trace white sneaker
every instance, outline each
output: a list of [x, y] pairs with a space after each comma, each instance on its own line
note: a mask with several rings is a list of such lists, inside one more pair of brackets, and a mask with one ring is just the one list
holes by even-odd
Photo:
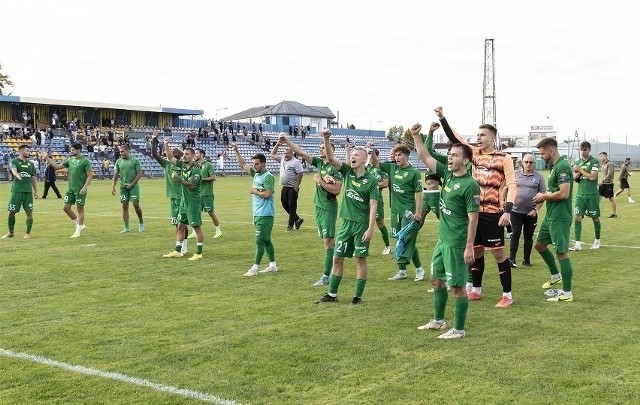
[[576, 242], [574, 246], [574, 247], [569, 248], [570, 251], [580, 251], [582, 250], [581, 243], [577, 242]]
[[593, 244], [593, 245], [589, 248], [593, 250], [601, 248], [600, 247], [600, 240], [598, 239], [596, 239]]
[[635, 200], [634, 200], [630, 198], [628, 200], [629, 203], [635, 203]]
[[194, 230], [187, 238], [188, 239], [193, 239], [197, 238], [197, 236]]
[[453, 328], [451, 329], [445, 333], [437, 337], [440, 339], [451, 339], [462, 338], [465, 336], [465, 332], [463, 331], [464, 330], [460, 331], [457, 330]]
[[416, 269], [416, 272], [415, 276], [414, 281], [419, 282], [417, 281], [422, 281], [424, 278], [425, 273], [424, 269], [420, 268], [421, 269]]
[[384, 248], [382, 252], [383, 255], [387, 255], [390, 254], [391, 250], [391, 248], [392, 247], [388, 246]]
[[258, 274], [258, 269], [254, 267], [251, 267], [244, 275], [246, 277], [250, 277], [259, 275]]
[[270, 265], [264, 269], [259, 271], [259, 273], [268, 273], [277, 272], [278, 270], [277, 266], [275, 265]]
[[418, 330], [437, 330], [442, 329], [446, 327], [446, 322], [442, 321], [443, 322], [438, 322], [435, 320], [430, 320], [427, 324], [423, 325], [417, 327]]

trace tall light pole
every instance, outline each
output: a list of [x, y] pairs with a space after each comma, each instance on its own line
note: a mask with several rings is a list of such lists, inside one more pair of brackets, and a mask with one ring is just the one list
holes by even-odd
[[223, 108], [219, 108], [215, 110], [215, 121], [218, 121], [218, 111], [226, 110], [229, 108], [225, 107]]

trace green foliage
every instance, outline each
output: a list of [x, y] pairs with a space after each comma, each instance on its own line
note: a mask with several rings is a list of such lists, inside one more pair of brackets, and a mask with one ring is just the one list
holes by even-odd
[[[368, 279], [361, 306], [352, 308], [348, 305], [355, 286], [355, 261], [347, 258], [338, 303], [317, 305], [312, 302], [327, 290], [310, 286], [321, 274], [324, 250], [315, 230], [312, 177], [305, 176], [300, 193], [299, 212], [306, 221], [300, 230], [285, 234], [286, 216], [278, 204], [273, 236], [279, 272], [247, 279], [241, 275], [252, 265], [255, 246], [249, 195], [249, 177], [220, 177], [215, 184], [215, 207], [222, 224], [223, 238], [213, 239], [213, 225], [205, 213], [204, 260], [162, 259], [174, 247], [175, 235], [167, 220], [168, 202], [164, 195], [164, 180], [141, 180], [142, 203], [147, 231], [138, 234], [135, 213], [131, 210], [131, 234], [118, 234], [122, 226], [119, 199], [111, 194], [110, 180], [95, 180], [89, 188], [85, 235], [72, 240], [73, 225], [62, 211], [61, 199], [35, 200], [33, 238], [23, 240], [24, 212], [17, 214], [16, 238], [0, 241], [0, 348], [40, 355], [58, 361], [124, 374], [250, 404], [296, 404], [551, 403], [639, 403], [640, 397], [638, 323], [634, 280], [637, 275], [638, 240], [635, 225], [640, 221], [639, 204], [629, 205], [624, 197], [618, 200], [618, 220], [603, 218], [601, 250], [570, 253], [574, 269], [574, 303], [547, 303], [540, 287], [550, 275], [538, 253], [532, 253], [533, 268], [516, 268], [513, 273], [515, 305], [507, 309], [495, 309], [501, 290], [494, 260], [487, 254], [482, 300], [470, 303], [466, 338], [455, 341], [436, 340], [437, 332], [415, 330], [433, 316], [433, 299], [427, 282], [412, 282], [413, 267], [409, 268], [410, 281], [393, 282], [386, 280], [397, 271], [393, 257], [380, 255], [383, 245], [377, 229], [371, 244]], [[30, 403], [191, 404], [193, 399], [0, 355], [0, 404]], [[437, 233], [437, 222], [431, 213], [418, 238], [424, 267], [428, 268]], [[593, 237], [592, 222], [583, 221], [583, 241]], [[0, 183], [0, 200], [7, 201], [11, 185]], [[447, 323], [453, 322], [453, 299], [450, 295], [446, 315]], [[631, 176], [632, 189], [639, 190], [640, 182]], [[606, 199], [601, 207], [604, 214], [610, 210]], [[191, 253], [196, 243], [189, 239]], [[67, 184], [58, 182], [63, 192]]]
[[5, 86], [13, 86], [13, 84], [10, 79], [9, 75], [5, 75], [2, 71], [2, 66], [0, 63], [0, 95], [1, 95], [5, 94], [3, 92], [5, 88]]
[[402, 141], [402, 139], [404, 132], [404, 127], [400, 125], [401, 126], [394, 126], [388, 129], [387, 138], [392, 141], [398, 142], [398, 143]]

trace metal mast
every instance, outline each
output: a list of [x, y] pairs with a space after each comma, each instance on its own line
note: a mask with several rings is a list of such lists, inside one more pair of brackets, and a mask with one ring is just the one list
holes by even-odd
[[[484, 66], [483, 95], [483, 103], [482, 124], [491, 124], [497, 127], [496, 122], [496, 111], [495, 88], [495, 69], [494, 46], [494, 39], [485, 39]], [[498, 145], [500, 144], [498, 135]]]

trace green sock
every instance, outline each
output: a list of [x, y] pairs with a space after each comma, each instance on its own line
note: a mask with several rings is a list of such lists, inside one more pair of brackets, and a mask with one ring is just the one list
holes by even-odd
[[265, 248], [265, 243], [266, 242], [261, 239], [257, 239], [256, 242], [256, 251], [254, 263], [259, 264], [260, 264], [262, 258], [264, 254]]
[[577, 241], [581, 241], [581, 236], [582, 226], [581, 222], [576, 221], [574, 224], [575, 236], [575, 240]]
[[26, 221], [26, 233], [31, 233], [31, 231], [33, 224], [33, 218], [27, 218]]
[[197, 243], [196, 252], [196, 254], [202, 254], [203, 246], [203, 244], [201, 243]]
[[555, 275], [559, 274], [559, 272], [558, 268], [556, 264], [555, 258], [553, 254], [550, 250], [551, 249], [546, 248], [544, 251], [540, 252], [540, 254], [545, 262], [549, 268], [550, 274]]
[[464, 330], [465, 323], [469, 305], [468, 297], [464, 297], [455, 299], [454, 313], [454, 328], [457, 330]]
[[405, 272], [406, 274], [407, 263], [403, 262], [404, 263], [398, 263], [399, 269], [401, 272]]
[[142, 217], [139, 217], [139, 224], [144, 224], [144, 221]]
[[270, 239], [269, 241], [265, 241], [264, 244], [267, 255], [270, 262], [275, 262], [275, 252], [274, 247]]
[[438, 321], [445, 319], [445, 311], [448, 297], [448, 293], [446, 287], [439, 289], [434, 289], [434, 319]]
[[329, 293], [333, 294], [337, 294], [338, 288], [341, 281], [342, 276], [338, 276], [331, 274], [329, 280]]
[[601, 229], [601, 223], [599, 220], [594, 222], [595, 235], [595, 239], [600, 239]]
[[175, 250], [174, 248], [175, 251], [180, 253], [182, 250], [182, 244], [178, 242], [176, 244]]
[[413, 263], [416, 268], [421, 268], [422, 266], [420, 257], [418, 249], [416, 248], [413, 253], [412, 260]]
[[467, 273], [467, 283], [472, 283], [473, 281], [472, 273], [473, 272], [469, 271]]
[[570, 292], [572, 287], [572, 265], [570, 260], [571, 259], [567, 258], [559, 261], [562, 277], [563, 291]]
[[357, 297], [361, 298], [365, 287], [366, 281], [366, 279], [357, 278], [356, 283], [355, 291], [354, 296]]
[[386, 226], [386, 225], [380, 228], [379, 228], [382, 234], [383, 241], [385, 245], [385, 247], [388, 246], [390, 246], [390, 242], [388, 230]]
[[330, 249], [326, 249], [325, 254], [324, 269], [323, 274], [328, 277], [331, 273], [333, 261], [334, 252], [334, 248], [328, 248]]
[[8, 219], [8, 228], [9, 232], [13, 234], [14, 232], [15, 224], [16, 220], [15, 216], [9, 216]]
[[129, 221], [127, 220], [125, 221], [124, 222], [125, 229], [129, 229]]

